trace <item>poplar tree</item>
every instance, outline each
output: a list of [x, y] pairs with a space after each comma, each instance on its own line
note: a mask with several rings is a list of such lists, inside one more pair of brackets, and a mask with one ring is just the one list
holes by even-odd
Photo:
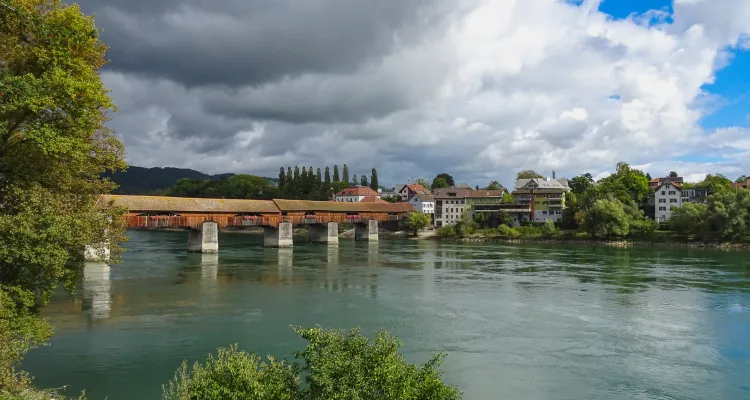
[[370, 188], [376, 191], [379, 189], [378, 175], [377, 172], [375, 168], [373, 168], [372, 171], [370, 182]]
[[279, 178], [278, 188], [282, 191], [286, 184], [286, 179], [285, 172], [283, 167], [280, 167]]
[[340, 181], [348, 183], [349, 181], [349, 170], [347, 165], [345, 163], [343, 166], [342, 176], [342, 180]]
[[356, 173], [355, 175], [354, 173], [351, 183], [351, 186], [358, 186], [359, 184]]
[[330, 172], [329, 167], [326, 167], [324, 177], [323, 188], [322, 192], [326, 195], [326, 199], [330, 199], [332, 196], [332, 185]]
[[366, 175], [362, 175], [361, 177], [361, 181], [360, 182], [362, 187], [368, 187], [368, 180]]
[[340, 178], [338, 165], [334, 165], [333, 172], [333, 178], [332, 182], [340, 182], [341, 180]]

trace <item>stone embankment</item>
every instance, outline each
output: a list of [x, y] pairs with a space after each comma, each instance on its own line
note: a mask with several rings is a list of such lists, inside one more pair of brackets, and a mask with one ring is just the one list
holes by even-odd
[[453, 240], [459, 242], [469, 243], [476, 242], [494, 242], [508, 244], [542, 244], [565, 245], [582, 245], [612, 247], [622, 248], [635, 247], [670, 247], [693, 248], [711, 248], [734, 249], [750, 249], [750, 244], [746, 243], [709, 242], [693, 241], [689, 242], [671, 241], [620, 240], [588, 239], [565, 239], [543, 238], [525, 238], [513, 239], [493, 237], [475, 236], [470, 237], [438, 239], [448, 241]]

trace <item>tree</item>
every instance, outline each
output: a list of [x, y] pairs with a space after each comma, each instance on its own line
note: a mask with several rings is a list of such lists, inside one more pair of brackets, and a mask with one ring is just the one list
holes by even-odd
[[668, 175], [668, 177], [673, 178], [675, 178], [679, 176], [677, 172], [675, 171], [670, 171]]
[[708, 174], [703, 181], [696, 184], [695, 187], [703, 189], [707, 189], [710, 196], [711, 195], [725, 192], [729, 190], [731, 186], [731, 181], [722, 174], [718, 174], [714, 175]]
[[106, 246], [112, 253], [110, 262], [116, 262], [124, 235], [120, 211], [108, 204], [96, 204], [100, 194], [109, 192], [115, 187], [110, 181], [99, 178], [104, 173], [126, 168], [123, 145], [105, 124], [114, 106], [98, 72], [105, 63], [106, 46], [102, 42], [92, 19], [82, 14], [78, 6], [68, 6], [56, 1], [14, 0], [0, 4], [0, 121], [0, 398], [10, 391], [10, 399], [28, 384], [27, 376], [15, 370], [25, 352], [45, 342], [51, 334], [50, 326], [37, 314], [59, 285], [71, 291], [79, 279], [84, 263], [82, 251], [86, 245], [94, 245], [97, 253], [103, 256]]
[[366, 175], [362, 175], [360, 181], [361, 186], [366, 187], [370, 186], [369, 185], [368, 180]]
[[349, 170], [347, 164], [344, 164], [343, 167], [343, 172], [341, 181], [349, 183]]
[[455, 186], [455, 182], [453, 177], [450, 175], [446, 173], [440, 173], [433, 179], [433, 183], [438, 179], [445, 179], [447, 186]]
[[279, 177], [279, 181], [278, 185], [280, 189], [283, 189], [285, 187], [286, 183], [286, 177], [285, 172], [283, 167], [280, 167]]
[[449, 185], [446, 179], [441, 177], [442, 178], [435, 178], [431, 186], [432, 190], [436, 190], [436, 189], [448, 187]]
[[375, 168], [373, 168], [371, 173], [370, 186], [374, 191], [378, 191], [379, 187], [378, 176], [377, 172]]
[[515, 200], [514, 198], [510, 193], [504, 192], [502, 196], [502, 203], [511, 204], [515, 202]]
[[648, 174], [647, 172], [646, 177], [650, 182], [652, 179], [652, 178], [649, 172]]
[[339, 173], [339, 170], [338, 165], [334, 165], [332, 182], [337, 182], [341, 181]]
[[499, 182], [495, 180], [496, 181], [491, 181], [489, 185], [484, 189], [488, 190], [501, 190], [503, 187]]
[[407, 218], [405, 222], [406, 227], [412, 232], [414, 236], [417, 236], [418, 232], [426, 228], [432, 223], [430, 215], [426, 214], [421, 211], [415, 210], [417, 211], [412, 211], [407, 214]]
[[740, 175], [735, 181], [735, 183], [745, 183], [747, 180], [747, 176], [745, 175]]
[[332, 184], [330, 172], [329, 167], [326, 167], [325, 170], [323, 186], [323, 193], [325, 193], [326, 199], [331, 199], [333, 195], [332, 190]]
[[162, 400], [215, 399], [301, 400], [355, 399], [368, 400], [459, 400], [462, 394], [455, 388], [443, 383], [440, 367], [444, 358], [444, 354], [437, 354], [421, 367], [407, 363], [399, 351], [402, 344], [387, 331], [380, 331], [371, 339], [364, 337], [359, 329], [344, 331], [325, 330], [321, 328], [304, 329], [294, 328], [295, 332], [309, 343], [305, 349], [293, 355], [303, 363], [288, 364], [270, 357], [265, 361], [258, 356], [239, 351], [236, 345], [226, 349], [219, 349], [217, 357], [209, 356], [204, 365], [196, 363], [190, 370], [184, 361], [168, 385], [164, 386]]
[[518, 171], [516, 178], [517, 180], [522, 179], [528, 179], [543, 178], [543, 176], [533, 170], [524, 170], [519, 172]]
[[628, 235], [630, 226], [628, 217], [623, 206], [619, 201], [612, 199], [602, 199], [596, 201], [592, 207], [584, 211], [582, 228], [594, 238], [602, 238], [623, 237]]
[[679, 207], [673, 207], [669, 225], [672, 230], [684, 235], [691, 235], [702, 236], [710, 229], [709, 220], [709, 215], [707, 206], [703, 204], [687, 203]]
[[426, 188], [430, 187], [430, 185], [427, 181], [426, 179], [419, 177], [421, 178], [417, 178], [414, 182], [415, 185], [420, 185]]
[[569, 185], [573, 193], [577, 194], [581, 194], [587, 191], [594, 183], [594, 179], [590, 173], [587, 173], [580, 175], [570, 179], [569, 181]]

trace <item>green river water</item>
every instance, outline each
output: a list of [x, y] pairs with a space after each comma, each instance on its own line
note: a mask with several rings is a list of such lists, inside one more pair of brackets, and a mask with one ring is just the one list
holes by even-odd
[[750, 399], [750, 251], [731, 251], [639, 248], [617, 249], [582, 246], [510, 246], [494, 244], [462, 244], [427, 241], [383, 241], [370, 243], [342, 240], [338, 248], [304, 243], [304, 237], [297, 238], [294, 250], [263, 249], [260, 235], [220, 234], [220, 255], [186, 254], [186, 232], [133, 231], [123, 263], [110, 267], [90, 263], [75, 297], [59, 293], [44, 313], [57, 330], [50, 346], [31, 352], [24, 365], [41, 388], [68, 385], [68, 394], [86, 389], [89, 400], [156, 399], [183, 359], [200, 360], [218, 347], [238, 343], [243, 350], [287, 358], [305, 345], [288, 327], [292, 325], [344, 328], [360, 326], [368, 333], [387, 327], [404, 342], [403, 352], [411, 362], [424, 362], [433, 352], [447, 351], [445, 380], [460, 387], [468, 399]]

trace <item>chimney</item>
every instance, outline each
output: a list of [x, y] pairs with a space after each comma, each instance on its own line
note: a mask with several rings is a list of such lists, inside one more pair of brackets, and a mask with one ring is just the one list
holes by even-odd
[[552, 174], [552, 178], [553, 180], [556, 179], [556, 173], [553, 169]]

